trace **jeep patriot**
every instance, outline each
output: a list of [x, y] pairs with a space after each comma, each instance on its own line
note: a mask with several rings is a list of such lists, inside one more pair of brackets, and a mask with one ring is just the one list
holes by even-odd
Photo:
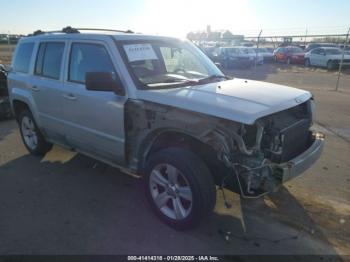
[[67, 28], [58, 32], [37, 32], [33, 35], [21, 39], [17, 46], [8, 79], [9, 95], [12, 109], [17, 119], [24, 144], [31, 154], [42, 155], [49, 151], [54, 143], [142, 177], [146, 195], [151, 207], [161, 220], [177, 229], [191, 228], [212, 211], [216, 201], [216, 190], [225, 188], [238, 193], [245, 198], [255, 198], [277, 190], [287, 181], [301, 174], [319, 158], [324, 144], [324, 135], [310, 130], [314, 117], [314, 99], [308, 91], [270, 83], [226, 77], [216, 65], [191, 42], [168, 37], [154, 36], [124, 32], [103, 31], [82, 33], [82, 29]]

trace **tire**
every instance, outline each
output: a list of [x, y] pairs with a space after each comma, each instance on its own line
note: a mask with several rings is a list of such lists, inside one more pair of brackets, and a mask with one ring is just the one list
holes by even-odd
[[304, 64], [306, 67], [310, 67], [311, 65], [310, 61], [307, 57], [307, 60], [306, 58]]
[[[209, 214], [215, 206], [216, 200], [216, 188], [213, 178], [204, 162], [194, 154], [187, 150], [179, 148], [167, 148], [159, 151], [150, 156], [146, 164], [144, 172], [144, 187], [147, 198], [153, 210], [160, 219], [168, 225], [178, 230], [190, 229], [198, 225], [201, 219]], [[174, 176], [169, 176], [170, 172]]]
[[46, 142], [44, 137], [37, 126], [33, 117], [30, 111], [28, 110], [23, 110], [20, 114], [18, 120], [19, 118], [19, 126], [22, 140], [24, 144], [27, 149], [31, 154], [39, 156], [43, 155], [49, 151], [52, 147], [52, 144]]
[[331, 60], [330, 59], [327, 63], [327, 69], [329, 70], [333, 70], [335, 67], [335, 65], [333, 61]]

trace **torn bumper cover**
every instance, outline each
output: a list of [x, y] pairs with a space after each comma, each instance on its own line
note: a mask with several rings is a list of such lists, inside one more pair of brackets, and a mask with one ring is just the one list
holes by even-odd
[[293, 159], [285, 163], [278, 165], [282, 172], [282, 183], [286, 182], [300, 175], [315, 163], [319, 158], [323, 150], [324, 142], [324, 134], [320, 133], [313, 133], [314, 140], [310, 147], [305, 151], [301, 154]]
[[[302, 152], [287, 162], [277, 163], [265, 159], [256, 163], [254, 167], [252, 164], [252, 158], [248, 158], [249, 162], [245, 162], [236, 164], [234, 169], [242, 196], [248, 198], [255, 198], [260, 197], [270, 192], [276, 191], [286, 182], [300, 175], [314, 164], [319, 158], [322, 152], [324, 144], [324, 135], [321, 133], [310, 133], [308, 145]], [[248, 167], [247, 163], [251, 163]]]

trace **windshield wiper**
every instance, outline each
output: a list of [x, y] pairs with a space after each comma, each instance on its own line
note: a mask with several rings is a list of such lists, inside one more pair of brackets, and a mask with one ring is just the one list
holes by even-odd
[[208, 82], [212, 80], [219, 79], [224, 79], [228, 80], [232, 78], [229, 77], [224, 75], [214, 74], [215, 75], [211, 75], [209, 76], [198, 80], [198, 83], [204, 83]]
[[145, 84], [148, 86], [151, 87], [163, 87], [180, 86], [190, 84], [194, 85], [199, 83], [199, 81], [198, 80], [184, 79], [168, 79], [162, 82], [152, 83]]

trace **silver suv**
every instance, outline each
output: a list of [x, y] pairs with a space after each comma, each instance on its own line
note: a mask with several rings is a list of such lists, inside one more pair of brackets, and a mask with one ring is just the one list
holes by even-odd
[[41, 33], [21, 39], [17, 46], [8, 80], [10, 101], [20, 128], [22, 139], [29, 152], [35, 155], [44, 155], [54, 143], [143, 177], [147, 197], [156, 214], [169, 225], [178, 229], [190, 228], [198, 223], [201, 218], [211, 212], [216, 203], [216, 190], [224, 188], [237, 192], [243, 197], [254, 198], [276, 190], [285, 182], [301, 174], [319, 158], [323, 145], [323, 135], [309, 130], [313, 123], [314, 101], [309, 92], [280, 85], [227, 77], [192, 43], [173, 38], [135, 34], [130, 32], [84, 33], [77, 29], [53, 33]]

